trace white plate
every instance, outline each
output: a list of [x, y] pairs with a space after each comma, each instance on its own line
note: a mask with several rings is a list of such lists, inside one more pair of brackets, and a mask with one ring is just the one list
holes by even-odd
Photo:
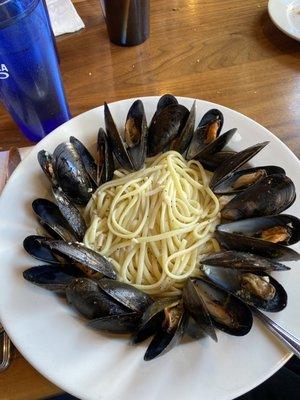
[[[0, 280], [0, 313], [3, 323], [14, 343], [29, 362], [48, 379], [64, 390], [82, 399], [121, 400], [192, 399], [219, 400], [232, 399], [248, 391], [262, 382], [274, 373], [290, 358], [291, 354], [259, 324], [255, 323], [250, 333], [244, 337], [234, 337], [218, 332], [219, 343], [215, 343], [208, 338], [198, 341], [185, 342], [164, 356], [149, 362], [142, 361], [146, 346], [145, 342], [136, 347], [130, 346], [127, 336], [107, 335], [97, 333], [87, 328], [81, 318], [67, 306], [63, 300], [50, 292], [36, 287], [22, 279], [22, 272], [28, 267], [40, 264], [27, 256], [21, 246], [25, 236], [34, 233], [38, 225], [31, 211], [31, 203], [34, 198], [49, 196], [49, 183], [40, 170], [36, 156], [40, 149], [53, 150], [56, 145], [73, 134], [89, 145], [95, 143], [98, 127], [103, 124], [103, 107], [99, 107], [77, 117], [60, 127], [36, 146], [15, 171], [4, 191], [0, 200], [0, 251], [1, 257]], [[199, 100], [197, 104], [197, 122], [208, 109], [218, 107], [224, 114], [224, 130], [237, 126], [240, 135], [231, 143], [234, 149], [239, 150], [258, 142], [269, 140], [270, 144], [255, 159], [255, 164], [275, 164], [283, 166], [300, 191], [299, 161], [284, 144], [263, 127], [246, 117], [225, 107]], [[273, 319], [295, 335], [300, 336], [299, 310], [300, 298], [299, 284], [300, 276], [300, 265], [294, 265], [291, 271], [276, 274], [287, 289], [289, 296], [289, 304], [283, 312], [272, 315]], [[109, 105], [118, 125], [123, 124], [128, 110], [134, 100], [130, 99]], [[143, 98], [149, 122], [157, 103], [158, 97]], [[300, 206], [298, 201], [289, 209], [289, 213], [299, 216]], [[179, 102], [190, 108], [193, 100], [188, 98], [178, 98]]]
[[291, 37], [299, 41], [300, 41], [300, 0], [269, 0], [268, 6], [268, 10], [270, 17], [275, 25], [282, 31]]

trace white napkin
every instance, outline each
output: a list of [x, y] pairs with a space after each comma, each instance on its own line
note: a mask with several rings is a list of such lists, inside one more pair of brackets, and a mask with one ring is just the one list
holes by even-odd
[[50, 19], [54, 34], [56, 36], [62, 35], [62, 34], [75, 32], [85, 27], [84, 23], [78, 14], [71, 0], [46, 0], [47, 6], [49, 11]]

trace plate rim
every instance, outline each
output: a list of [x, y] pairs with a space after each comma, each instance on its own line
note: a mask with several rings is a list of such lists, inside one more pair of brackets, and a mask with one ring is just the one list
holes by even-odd
[[[175, 96], [180, 101], [182, 99], [192, 103], [194, 100], [208, 107], [216, 107], [220, 106], [225, 110], [236, 115], [240, 118], [249, 120], [261, 130], [270, 135], [274, 141], [279, 143], [284, 146], [290, 157], [292, 157], [300, 166], [300, 161], [290, 148], [269, 130], [254, 120], [242, 113], [221, 104], [195, 98], [183, 96]], [[14, 177], [22, 167], [24, 160], [33, 155], [36, 151], [36, 147], [44, 143], [51, 142], [53, 136], [58, 136], [61, 129], [69, 124], [71, 124], [73, 120], [80, 120], [83, 116], [97, 111], [103, 109], [103, 105], [100, 105], [84, 112], [71, 119], [54, 130], [33, 147], [24, 158], [13, 173], [9, 182], [5, 186], [2, 193], [6, 193], [13, 184]], [[222, 400], [231, 400], [251, 390], [259, 385], [270, 377], [275, 373], [292, 357], [293, 353], [286, 348], [285, 354], [281, 358], [266, 374], [262, 374], [259, 378], [249, 383], [249, 385], [230, 393], [230, 395], [222, 396]], [[74, 391], [72, 387], [65, 385], [62, 379], [62, 383], [55, 379], [52, 379], [47, 370], [46, 370], [32, 359], [30, 355], [30, 351], [24, 351], [18, 343], [14, 343], [14, 335], [11, 329], [9, 327], [7, 331], [15, 346], [27, 361], [42, 375], [51, 382], [66, 392], [75, 396], [78, 396], [78, 391]], [[161, 96], [144, 96], [122, 99], [109, 103], [110, 105], [123, 102], [125, 103], [139, 99], [143, 100], [148, 99], [152, 101], [157, 101]], [[0, 198], [0, 208], [2, 205], [2, 195]], [[81, 397], [81, 399], [88, 399], [88, 397]]]
[[[268, 3], [268, 13], [272, 21], [277, 28], [282, 32], [291, 38], [297, 41], [300, 41], [300, 33], [299, 36], [295, 34], [291, 31], [287, 29], [285, 29], [283, 25], [280, 23], [276, 17], [276, 15], [274, 12], [274, 8], [278, 7], [278, 5], [281, 5], [281, 0], [269, 0]], [[286, 16], [286, 13], [283, 14], [284, 18], [288, 23], [288, 20]], [[288, 26], [290, 24], [288, 24], [284, 26]], [[290, 1], [292, 4], [292, 0]]]

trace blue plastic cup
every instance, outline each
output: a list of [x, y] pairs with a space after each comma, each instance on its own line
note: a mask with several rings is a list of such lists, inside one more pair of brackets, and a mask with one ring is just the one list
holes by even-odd
[[60, 72], [56, 49], [54, 43], [52, 30], [45, 5], [44, 0], [0, 0], [0, 97], [4, 105], [25, 136], [32, 141], [39, 141], [54, 129], [71, 118], [70, 112], [66, 99]]

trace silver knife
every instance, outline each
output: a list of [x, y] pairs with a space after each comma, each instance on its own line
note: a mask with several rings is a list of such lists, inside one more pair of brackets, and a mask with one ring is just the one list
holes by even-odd
[[[7, 334], [4, 330], [0, 322], [0, 372], [1, 372], [7, 369], [10, 363], [11, 353], [11, 342]], [[6, 183], [14, 171], [21, 161], [20, 154], [18, 148], [13, 147], [9, 150], [6, 169]]]

